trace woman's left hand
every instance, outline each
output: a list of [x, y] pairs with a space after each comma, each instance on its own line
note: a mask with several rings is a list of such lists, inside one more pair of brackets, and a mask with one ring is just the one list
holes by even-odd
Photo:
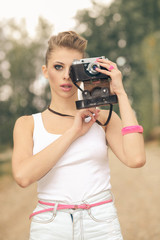
[[122, 81], [122, 74], [120, 70], [118, 68], [116, 64], [116, 63], [113, 62], [109, 60], [105, 59], [100, 59], [100, 58], [96, 60], [100, 65], [101, 66], [105, 68], [106, 69], [102, 69], [96, 68], [96, 71], [100, 72], [109, 76], [110, 76], [111, 80], [110, 84], [111, 92], [113, 92], [117, 95], [121, 93], [122, 92], [124, 92], [124, 89]]

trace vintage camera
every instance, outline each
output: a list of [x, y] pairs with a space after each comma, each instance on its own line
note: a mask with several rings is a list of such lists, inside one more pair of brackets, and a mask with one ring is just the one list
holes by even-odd
[[111, 94], [110, 89], [110, 77], [95, 70], [98, 68], [103, 69], [96, 60], [97, 58], [101, 58], [106, 59], [104, 58], [106, 57], [102, 56], [101, 57], [91, 58], [86, 58], [78, 60], [74, 60], [71, 66], [70, 72], [70, 76], [72, 81], [81, 92], [81, 96], [77, 102], [76, 100], [76, 105], [77, 109], [89, 108], [92, 107], [108, 105], [114, 104], [118, 102], [117, 97], [116, 95]]

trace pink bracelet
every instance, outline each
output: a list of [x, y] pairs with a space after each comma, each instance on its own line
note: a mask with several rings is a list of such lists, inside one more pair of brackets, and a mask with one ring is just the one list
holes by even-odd
[[121, 133], [122, 131], [122, 135], [125, 135], [129, 133], [135, 133], [140, 132], [138, 133], [143, 133], [143, 127], [139, 125], [134, 125], [136, 126], [130, 126], [122, 128]]

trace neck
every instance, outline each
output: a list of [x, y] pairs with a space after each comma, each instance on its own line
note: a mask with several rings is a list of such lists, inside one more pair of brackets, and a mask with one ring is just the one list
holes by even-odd
[[73, 100], [73, 98], [66, 99], [68, 98], [58, 98], [56, 97], [55, 99], [53, 96], [50, 104], [50, 108], [53, 109], [53, 110], [58, 112], [63, 113], [74, 115], [74, 114], [76, 111], [76, 105], [75, 103], [76, 99], [75, 96]]

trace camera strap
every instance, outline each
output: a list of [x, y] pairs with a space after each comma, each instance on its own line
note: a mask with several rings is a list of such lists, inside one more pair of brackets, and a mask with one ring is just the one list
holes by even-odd
[[50, 108], [50, 106], [48, 106], [48, 110], [53, 113], [60, 116], [67, 117], [75, 117], [71, 115], [64, 114], [57, 112]]
[[113, 107], [113, 105], [111, 104], [109, 104], [110, 106], [109, 114], [107, 119], [105, 123], [103, 125], [100, 121], [96, 120], [96, 122], [101, 126], [106, 126], [109, 122], [111, 118]]
[[[112, 113], [113, 106], [114, 105], [110, 104], [110, 108], [108, 117], [105, 123], [106, 124], [102, 124], [100, 121], [96, 120], [97, 123], [101, 126], [105, 126], [109, 123]], [[57, 112], [50, 108], [50, 106], [48, 106], [48, 110], [53, 113], [60, 116], [67, 117], [75, 117], [73, 115], [69, 115]]]

